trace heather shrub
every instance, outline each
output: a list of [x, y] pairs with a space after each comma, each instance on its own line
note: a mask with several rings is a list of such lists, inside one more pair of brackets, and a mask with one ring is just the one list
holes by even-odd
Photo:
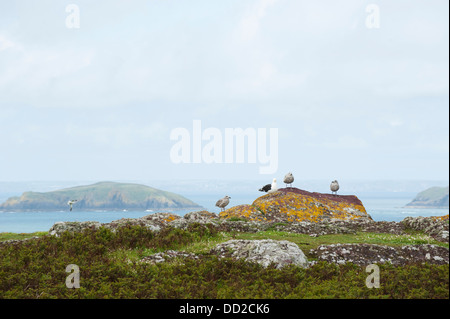
[[[162, 251], [169, 249], [181, 249], [187, 245], [219, 236], [214, 227], [200, 224], [191, 224], [188, 229], [165, 228], [156, 233], [142, 226], [126, 226], [114, 231], [108, 228], [88, 229], [81, 233], [64, 233], [60, 237], [46, 236], [24, 242], [0, 246], [0, 298], [197, 298], [201, 299], [244, 298], [402, 298], [449, 299], [449, 265], [440, 266], [421, 264], [397, 267], [387, 264], [380, 265], [380, 288], [369, 289], [364, 285], [367, 274], [364, 268], [350, 263], [339, 265], [320, 262], [307, 269], [291, 266], [278, 269], [272, 266], [265, 268], [258, 264], [218, 257], [206, 254], [197, 259], [185, 259], [175, 263], [151, 264], [129, 259], [125, 253], [122, 257], [112, 257], [112, 252], [119, 250], [127, 251], [144, 250]], [[68, 264], [77, 264], [80, 269], [80, 289], [68, 289], [64, 283], [68, 274], [65, 270]]]

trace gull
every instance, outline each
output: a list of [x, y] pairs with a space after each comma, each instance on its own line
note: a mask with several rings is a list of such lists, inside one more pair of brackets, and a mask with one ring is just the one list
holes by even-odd
[[333, 195], [333, 193], [336, 194], [337, 194], [337, 192], [339, 189], [339, 185], [337, 180], [333, 180], [335, 181], [332, 181], [330, 185], [330, 191], [331, 189]]
[[226, 206], [229, 204], [229, 201], [231, 197], [227, 196], [225, 196], [225, 197], [217, 201], [215, 206], [220, 207], [222, 212], [223, 211], [224, 211]]
[[278, 190], [276, 180], [276, 178], [274, 178], [271, 185], [271, 189], [267, 192], [269, 193], [276, 192]]
[[290, 187], [292, 187], [292, 183], [294, 180], [294, 178], [291, 172], [289, 172], [289, 173], [285, 175], [284, 180], [285, 185], [286, 183], [286, 188], [289, 183]]
[[267, 192], [271, 190], [271, 186], [273, 185], [270, 184], [268, 184], [259, 189], [259, 191], [263, 192]]
[[72, 211], [72, 205], [78, 201], [77, 199], [73, 200], [69, 200], [67, 204], [70, 206], [70, 211]]

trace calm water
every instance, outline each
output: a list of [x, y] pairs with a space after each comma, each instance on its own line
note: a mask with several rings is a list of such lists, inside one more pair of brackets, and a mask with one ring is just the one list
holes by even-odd
[[[106, 211], [90, 212], [76, 211], [75, 206], [73, 211], [51, 212], [0, 212], [0, 232], [28, 233], [38, 231], [48, 231], [53, 224], [60, 221], [98, 221], [104, 223], [123, 218], [136, 218], [148, 215], [154, 212], [144, 211], [122, 211], [116, 212]], [[449, 209], [411, 209], [401, 208], [412, 199], [404, 196], [395, 197], [393, 194], [383, 197], [378, 196], [358, 195], [367, 211], [375, 221], [400, 221], [408, 216], [439, 216], [449, 214]], [[187, 197], [210, 211], [218, 213], [220, 210], [213, 206], [219, 197], [216, 195], [192, 195]], [[232, 195], [232, 206], [251, 203], [258, 197], [254, 194], [248, 195], [243, 194], [237, 195]], [[172, 212], [181, 216], [193, 210], [181, 210]]]

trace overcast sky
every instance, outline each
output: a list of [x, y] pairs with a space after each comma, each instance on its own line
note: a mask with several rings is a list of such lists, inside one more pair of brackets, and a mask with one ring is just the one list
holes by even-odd
[[[59, 0], [33, 1], [0, 1], [0, 181], [53, 180], [258, 179], [281, 178], [290, 170], [297, 179], [410, 179], [449, 180], [449, 3], [445, 0], [418, 1], [382, 0], [311, 1], [297, 0], [229, 0], [225, 1], [195, 0], [95, 1], [79, 0], [63, 1]], [[222, 163], [176, 164], [171, 160], [170, 152], [176, 141], [169, 139], [173, 129], [183, 128], [192, 133], [194, 120], [201, 120], [202, 129], [215, 128], [224, 133], [226, 128], [278, 128], [277, 171], [268, 175], [260, 175], [260, 163]], [[73, 28], [76, 11], [65, 9], [73, 3], [79, 10], [79, 28]], [[375, 3], [379, 15], [367, 8]], [[379, 27], [369, 24], [379, 17]]]

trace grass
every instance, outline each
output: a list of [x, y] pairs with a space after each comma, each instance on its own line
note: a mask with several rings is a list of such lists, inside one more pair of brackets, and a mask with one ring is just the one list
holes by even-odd
[[[308, 250], [317, 248], [320, 245], [326, 245], [342, 243], [363, 243], [394, 246], [426, 244], [431, 244], [444, 247], [449, 248], [449, 243], [436, 241], [431, 237], [419, 231], [412, 231], [407, 234], [400, 235], [381, 233], [373, 233], [359, 232], [356, 234], [333, 234], [314, 237], [304, 234], [293, 233], [273, 230], [268, 230], [255, 233], [225, 232], [218, 233], [216, 237], [207, 237], [199, 241], [194, 241], [176, 248], [190, 253], [205, 254], [216, 245], [220, 243], [233, 239], [244, 239], [253, 240], [262, 239], [287, 240], [295, 243], [306, 253]], [[45, 236], [49, 232], [35, 232], [33, 233], [0, 233], [0, 241], [9, 240], [17, 240]], [[162, 251], [161, 249], [148, 249], [141, 252], [141, 256], [147, 256]], [[131, 256], [137, 256], [136, 252], [130, 252]]]
[[[201, 254], [206, 254], [213, 248], [218, 244], [230, 240], [234, 238], [230, 234], [226, 233], [218, 233], [217, 236], [204, 238], [197, 241], [190, 242], [182, 245], [178, 246], [176, 250], [183, 251], [187, 253]], [[114, 258], [121, 259], [126, 258], [132, 262], [137, 262], [141, 259], [159, 252], [163, 252], [165, 249], [146, 248], [148, 249], [135, 248], [137, 249], [121, 249], [113, 251], [110, 256]]]
[[416, 232], [413, 234], [399, 235], [378, 233], [371, 233], [359, 232], [355, 234], [332, 234], [314, 237], [304, 234], [300, 234], [278, 231], [262, 231], [264, 232], [250, 233], [241, 233], [233, 234], [235, 239], [263, 239], [286, 240], [296, 243], [304, 252], [307, 255], [308, 250], [317, 248], [320, 245], [326, 245], [344, 243], [352, 244], [363, 243], [383, 245], [394, 246], [421, 244], [432, 244], [449, 248], [449, 244], [437, 241], [431, 237], [420, 232]]
[[40, 237], [45, 235], [49, 233], [45, 231], [41, 231], [43, 232], [23, 233], [18, 233], [4, 232], [0, 233], [0, 241], [11, 240], [19, 240], [26, 239], [34, 237]]
[[[233, 239], [254, 240], [269, 239], [290, 241], [298, 245], [308, 258], [312, 258], [309, 255], [309, 250], [314, 249], [321, 245], [326, 245], [344, 243], [352, 244], [363, 243], [393, 246], [413, 245], [422, 244], [432, 244], [448, 248], [450, 244], [437, 241], [427, 235], [420, 232], [416, 232], [405, 235], [400, 235], [377, 233], [366, 233], [362, 232], [355, 234], [333, 234], [314, 237], [305, 234], [301, 234], [270, 230], [254, 233], [222, 232], [213, 237], [206, 237], [200, 240], [187, 243], [179, 246], [176, 250], [181, 250], [188, 253], [201, 254], [206, 254], [214, 247], [218, 244]], [[137, 261], [147, 256], [163, 251], [160, 249], [137, 249], [132, 250], [121, 250], [113, 252], [111, 256], [120, 256], [120, 258], [127, 258], [132, 261]]]

